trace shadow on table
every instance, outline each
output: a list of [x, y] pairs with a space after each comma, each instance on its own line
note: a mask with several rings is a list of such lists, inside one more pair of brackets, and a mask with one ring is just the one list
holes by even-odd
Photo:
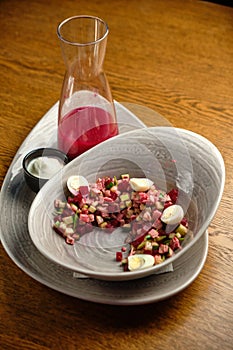
[[210, 2], [221, 5], [226, 6], [233, 7], [233, 0], [201, 0], [205, 2]]

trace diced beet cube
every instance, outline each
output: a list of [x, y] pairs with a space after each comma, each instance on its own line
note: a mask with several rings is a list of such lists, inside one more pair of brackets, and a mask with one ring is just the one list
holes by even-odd
[[158, 229], [159, 235], [160, 236], [166, 236], [167, 235], [166, 231], [162, 228], [160, 229]]
[[89, 190], [88, 186], [80, 186], [79, 188], [79, 192], [80, 192], [82, 196], [87, 196], [89, 192]]
[[111, 195], [111, 193], [109, 189], [104, 191], [104, 196], [106, 197], [110, 197]]
[[184, 217], [181, 221], [181, 224], [187, 228], [188, 226], [188, 220], [185, 218]]
[[174, 204], [173, 203], [172, 201], [168, 201], [164, 203], [164, 209], [165, 209], [170, 206]]
[[116, 200], [118, 196], [117, 192], [115, 192], [111, 191], [111, 197], [114, 202]]
[[90, 221], [89, 216], [90, 215], [86, 214], [81, 213], [79, 217], [80, 220], [87, 223], [88, 222]]
[[131, 243], [135, 248], [144, 240], [145, 234], [142, 234], [142, 235], [138, 237]]
[[64, 237], [64, 230], [59, 227], [55, 225], [54, 224], [53, 228], [56, 233], [63, 237]]
[[148, 198], [148, 197], [147, 193], [141, 192], [139, 192], [140, 203], [145, 204], [147, 202]]
[[68, 197], [68, 203], [80, 204], [79, 203], [81, 202], [82, 198], [82, 194], [80, 193], [79, 192], [76, 196], [72, 197]]
[[152, 250], [150, 249], [144, 249], [143, 252], [143, 254], [152, 255]]
[[120, 225], [118, 220], [117, 219], [113, 219], [112, 221], [111, 219], [111, 226], [115, 228], [119, 226]]
[[179, 240], [175, 235], [170, 242], [169, 246], [170, 246], [173, 251], [177, 249], [181, 249], [180, 242]]
[[116, 252], [116, 261], [121, 262], [122, 260], [123, 255], [122, 252]]
[[152, 229], [148, 231], [148, 235], [149, 233], [151, 237], [154, 238], [158, 237], [159, 234], [158, 231], [153, 228]]
[[122, 181], [119, 181], [117, 187], [119, 191], [123, 192], [128, 190], [129, 184], [128, 180], [123, 179]]
[[159, 230], [162, 229], [163, 225], [160, 219], [158, 219], [154, 221], [152, 225], [155, 229]]
[[160, 218], [162, 214], [161, 211], [160, 211], [156, 209], [155, 209], [152, 214], [152, 219], [155, 220], [159, 219]]
[[164, 244], [160, 244], [159, 248], [159, 252], [158, 250], [159, 254], [163, 254], [168, 253], [169, 248], [168, 245]]
[[178, 189], [173, 189], [169, 192], [168, 193], [169, 197], [170, 197], [173, 204], [175, 204], [177, 200], [178, 196]]
[[110, 197], [104, 197], [104, 201], [107, 202], [113, 202], [113, 199]]
[[123, 270], [124, 272], [128, 271], [128, 263], [129, 262], [123, 264]]

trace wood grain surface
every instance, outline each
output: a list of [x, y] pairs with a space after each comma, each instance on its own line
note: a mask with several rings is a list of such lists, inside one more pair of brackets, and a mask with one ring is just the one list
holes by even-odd
[[[121, 307], [102, 305], [83, 301], [61, 294], [37, 282], [19, 269], [0, 245], [0, 346], [1, 350], [52, 349], [60, 350], [119, 349], [143, 350], [172, 349], [213, 349], [231, 350], [233, 342], [233, 238], [232, 229], [233, 157], [233, 7], [205, 1], [191, 0], [128, 0], [81, 0], [77, 1], [69, 0], [0, 0], [0, 84], [1, 114], [0, 125], [0, 177], [1, 185], [17, 150], [30, 131], [59, 97], [65, 69], [56, 33], [57, 24], [69, 16], [80, 14], [96, 15], [107, 21], [110, 28], [105, 64], [105, 70], [115, 99], [120, 102], [129, 102], [149, 107], [162, 115], [170, 124], [199, 133], [214, 143], [223, 155], [226, 168], [226, 182], [223, 197], [218, 211], [209, 228], [209, 253], [204, 267], [197, 279], [181, 293], [162, 302], [143, 306]], [[141, 119], [148, 125], [154, 125], [153, 117], [141, 115]]]

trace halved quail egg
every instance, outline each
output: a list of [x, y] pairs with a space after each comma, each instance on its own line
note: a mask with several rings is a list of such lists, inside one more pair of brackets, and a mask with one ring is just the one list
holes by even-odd
[[131, 271], [152, 267], [154, 265], [155, 261], [153, 256], [148, 254], [136, 254], [134, 255], [128, 256], [128, 269]]
[[67, 185], [68, 189], [73, 195], [77, 195], [79, 192], [80, 187], [87, 187], [89, 191], [89, 184], [86, 178], [80, 175], [72, 175], [74, 176], [70, 176], [67, 181]]
[[180, 223], [184, 216], [184, 212], [182, 207], [179, 205], [175, 204], [166, 208], [163, 212], [160, 220], [169, 225], [172, 225]]
[[138, 192], [139, 191], [146, 191], [150, 189], [153, 184], [153, 183], [150, 179], [146, 178], [131, 178], [129, 182], [133, 190]]

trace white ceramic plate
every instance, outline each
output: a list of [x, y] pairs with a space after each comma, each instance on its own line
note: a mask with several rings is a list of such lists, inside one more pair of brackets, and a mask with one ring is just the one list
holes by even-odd
[[[202, 237], [191, 249], [189, 252], [188, 260], [183, 254], [173, 265], [174, 271], [166, 274], [155, 275], [139, 280], [127, 282], [109, 282], [92, 279], [80, 279], [75, 277], [74, 271], [64, 268], [48, 259], [37, 250], [30, 237], [27, 226], [28, 214], [35, 195], [27, 186], [24, 180], [22, 168], [22, 160], [25, 154], [33, 148], [46, 147], [53, 147], [56, 139], [56, 121], [58, 105], [57, 102], [40, 121], [25, 140], [16, 154], [4, 180], [0, 196], [1, 217], [0, 228], [1, 242], [5, 250], [14, 263], [27, 274], [37, 281], [53, 289], [74, 297], [94, 302], [121, 305], [133, 305], [157, 302], [176, 294], [193, 282], [200, 272], [205, 262], [208, 249], [208, 236], [207, 231]], [[143, 124], [128, 111], [123, 108], [120, 104], [116, 104], [118, 117], [126, 118], [132, 126], [134, 123], [135, 127], [143, 127]]]

